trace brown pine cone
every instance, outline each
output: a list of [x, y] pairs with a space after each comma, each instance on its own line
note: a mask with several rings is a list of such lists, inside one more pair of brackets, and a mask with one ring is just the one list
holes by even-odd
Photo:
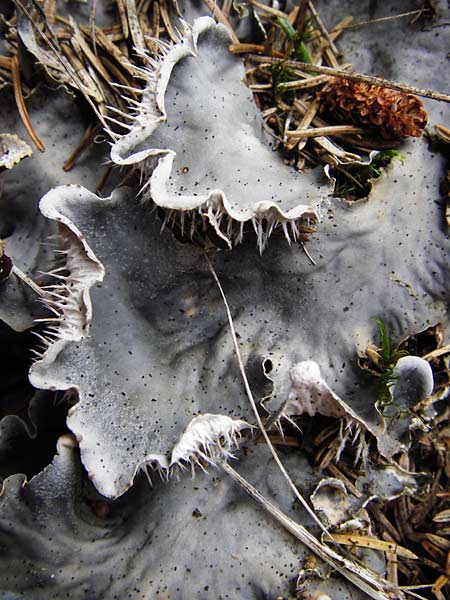
[[337, 122], [352, 123], [358, 125], [367, 125], [376, 127], [384, 139], [403, 138], [410, 136], [419, 137], [427, 123], [427, 115], [420, 100], [416, 96], [369, 84], [336, 78], [321, 92], [322, 105], [321, 112], [327, 111]]

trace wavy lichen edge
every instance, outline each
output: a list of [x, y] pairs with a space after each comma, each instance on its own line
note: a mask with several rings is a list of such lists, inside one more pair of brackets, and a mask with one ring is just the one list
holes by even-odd
[[[47, 218], [57, 221], [60, 225], [60, 239], [63, 249], [56, 251], [65, 258], [65, 264], [47, 273], [56, 279], [56, 283], [46, 287], [43, 301], [55, 317], [38, 320], [45, 325], [45, 332], [40, 338], [43, 346], [30, 370], [30, 380], [35, 387], [43, 389], [56, 389], [55, 382], [51, 382], [51, 369], [58, 356], [69, 343], [80, 341], [88, 335], [93, 313], [90, 289], [105, 278], [105, 268], [75, 224], [60, 210], [59, 205], [64, 205], [64, 192], [77, 195], [77, 202], [89, 202], [97, 198], [94, 194], [88, 193], [79, 186], [62, 186], [47, 193], [40, 202], [40, 209]], [[167, 478], [178, 468], [192, 467], [214, 464], [217, 458], [229, 458], [238, 444], [242, 430], [251, 429], [251, 425], [240, 419], [234, 419], [224, 415], [205, 413], [192, 418], [174, 446], [170, 456], [149, 453], [135, 468], [129, 486], [140, 469], [148, 473], [149, 465]], [[83, 435], [74, 430], [74, 434], [79, 442], [81, 455], [83, 459]], [[83, 394], [78, 386], [71, 384], [70, 388], [77, 392], [79, 404], [83, 402]], [[114, 203], [114, 195], [102, 201]], [[69, 418], [77, 408], [76, 404], [69, 412]], [[91, 474], [92, 481], [96, 484], [95, 475]], [[57, 389], [64, 389], [60, 381]], [[102, 493], [109, 494], [102, 488]]]
[[222, 189], [216, 188], [205, 194], [179, 196], [168, 192], [167, 183], [171, 175], [176, 153], [168, 148], [150, 148], [133, 151], [154, 133], [157, 128], [167, 120], [165, 96], [172, 72], [176, 64], [184, 58], [196, 55], [200, 35], [215, 28], [224, 36], [229, 36], [227, 29], [209, 17], [201, 17], [195, 21], [190, 29], [186, 24], [180, 40], [171, 46], [159, 44], [161, 51], [159, 60], [137, 51], [147, 65], [140, 70], [146, 82], [144, 91], [133, 90], [142, 94], [140, 102], [128, 99], [133, 114], [115, 110], [125, 120], [121, 124], [130, 131], [121, 137], [111, 130], [107, 130], [114, 140], [111, 151], [111, 158], [114, 163], [123, 166], [133, 165], [141, 169], [145, 182], [141, 191], [144, 201], [150, 199], [168, 211], [166, 220], [178, 220], [178, 225], [184, 230], [185, 221], [190, 221], [189, 229], [192, 236], [196, 228], [196, 215], [200, 216], [200, 225], [210, 224], [219, 236], [231, 247], [242, 242], [245, 222], [251, 221], [257, 237], [259, 251], [263, 251], [273, 230], [281, 227], [288, 242], [307, 240], [319, 218], [318, 208], [323, 198], [319, 192], [317, 206], [300, 204], [288, 210], [284, 210], [274, 202], [258, 201], [253, 206], [235, 210]]

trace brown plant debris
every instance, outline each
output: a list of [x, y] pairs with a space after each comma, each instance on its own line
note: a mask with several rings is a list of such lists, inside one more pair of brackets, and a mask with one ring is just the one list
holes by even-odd
[[27, 111], [22, 93], [20, 76], [20, 72], [18, 55], [13, 57], [11, 64], [11, 70], [14, 90], [14, 94], [18, 110], [25, 128], [32, 141], [41, 152], [45, 152], [45, 148], [34, 129], [31, 122]]
[[420, 137], [427, 123], [427, 115], [420, 100], [415, 96], [361, 82], [357, 82], [344, 79], [334, 79], [321, 93], [322, 104], [321, 111], [326, 111], [335, 121], [347, 123], [351, 122], [357, 125], [366, 125], [374, 127], [378, 130], [384, 139], [412, 137]]

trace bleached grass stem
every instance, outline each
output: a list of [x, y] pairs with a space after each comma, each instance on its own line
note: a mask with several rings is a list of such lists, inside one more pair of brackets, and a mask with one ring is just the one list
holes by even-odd
[[245, 389], [257, 421], [258, 425], [275, 461], [296, 497], [327, 537], [332, 540], [328, 532], [301, 494], [290, 477], [280, 459], [268, 435], [258, 411], [256, 405], [245, 371], [237, 339], [232, 316], [224, 291], [214, 268], [207, 255], [205, 253], [205, 258], [214, 279], [220, 291], [226, 310], [234, 346], [242, 378], [243, 378]]
[[11, 272], [24, 282], [27, 285], [37, 294], [40, 296], [45, 296], [45, 291], [40, 287], [27, 275], [20, 269], [14, 264]]

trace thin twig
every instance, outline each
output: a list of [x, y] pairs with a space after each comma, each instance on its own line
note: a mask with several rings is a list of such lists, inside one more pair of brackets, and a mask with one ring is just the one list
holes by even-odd
[[406, 85], [398, 82], [394, 82], [383, 78], [359, 74], [350, 73], [341, 69], [337, 69], [330, 67], [319, 66], [297, 61], [283, 61], [265, 56], [263, 57], [251, 54], [246, 58], [257, 63], [281, 64], [285, 68], [300, 69], [304, 71], [309, 71], [321, 74], [325, 74], [353, 81], [368, 83], [375, 86], [397, 90], [406, 93], [428, 98], [431, 99], [450, 103], [450, 96], [433, 90], [428, 90]]
[[297, 130], [287, 130], [285, 134], [287, 138], [301, 139], [327, 136], [351, 134], [355, 135], [360, 134], [365, 134], [369, 133], [369, 129], [350, 125], [337, 125], [335, 126], [321, 127]]
[[[365, 21], [361, 21], [359, 22], [346, 24], [341, 26], [339, 24], [331, 29], [330, 33], [344, 32], [343, 31], [355, 29], [369, 25], [381, 23], [390, 21], [411, 16], [416, 16], [421, 14], [425, 11], [422, 9], [418, 9], [420, 10], [411, 11], [390, 16], [382, 17]], [[311, 36], [308, 41], [313, 41], [323, 37], [322, 33], [314, 36]]]
[[234, 346], [245, 388], [248, 397], [257, 421], [258, 425], [275, 461], [283, 474], [292, 490], [297, 498], [301, 503], [309, 514], [319, 526], [326, 536], [330, 537], [329, 533], [302, 496], [284, 467], [275, 449], [265, 428], [258, 411], [256, 405], [245, 371], [235, 331], [232, 315], [223, 289], [216, 272], [206, 253], [204, 255], [212, 275], [218, 287], [224, 303], [229, 323]]
[[308, 0], [308, 6], [322, 34], [328, 42], [330, 48], [336, 57], [340, 54], [328, 32], [324, 25], [311, 0]]
[[249, 3], [256, 8], [260, 9], [262, 11], [275, 17], [285, 18], [286, 20], [287, 14], [277, 9], [272, 8], [261, 3], [255, 0], [249, 0]]
[[27, 285], [37, 294], [42, 297], [46, 293], [27, 275], [20, 269], [15, 265], [13, 265], [11, 272], [24, 282]]
[[146, 49], [146, 46], [143, 35], [141, 30], [137, 13], [135, 0], [125, 0], [126, 11], [128, 19], [129, 28], [132, 40], [136, 49], [142, 52]]
[[45, 147], [35, 131], [33, 127], [25, 105], [21, 89], [20, 73], [19, 66], [18, 57], [16, 54], [11, 61], [11, 71], [14, 90], [14, 95], [19, 113], [25, 128], [32, 141], [41, 152], [45, 152]]
[[95, 127], [89, 126], [85, 132], [81, 140], [63, 166], [63, 171], [68, 171], [72, 169], [74, 164], [77, 159], [90, 145], [94, 141], [95, 136], [99, 134], [102, 128], [100, 124], [97, 124]]
[[99, 180], [96, 185], [95, 190], [96, 194], [100, 194], [100, 193], [106, 182], [113, 168], [113, 165], [109, 165], [102, 174]]

